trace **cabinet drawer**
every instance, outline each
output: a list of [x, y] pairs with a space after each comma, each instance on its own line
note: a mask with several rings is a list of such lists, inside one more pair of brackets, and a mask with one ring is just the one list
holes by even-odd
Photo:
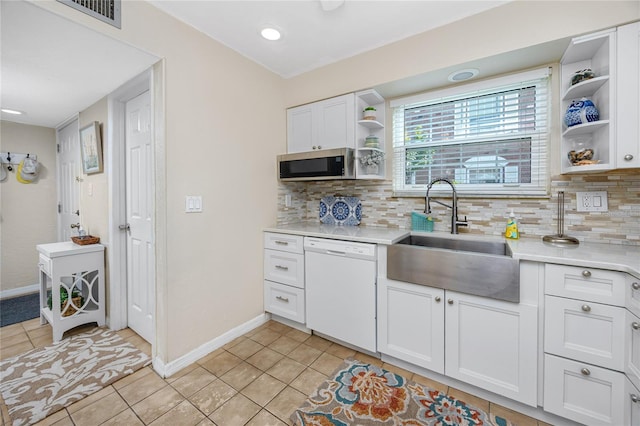
[[304, 252], [303, 243], [303, 236], [275, 233], [264, 232], [264, 248], [302, 254]]
[[626, 403], [625, 392], [625, 376], [621, 373], [598, 367], [592, 365], [545, 354], [544, 389], [544, 410], [586, 425], [624, 425], [624, 408]]
[[596, 303], [550, 296], [545, 296], [545, 352], [566, 357], [620, 371], [624, 371], [625, 348], [625, 309]]
[[545, 264], [545, 293], [553, 295], [613, 305], [620, 306], [625, 306], [625, 281], [627, 273], [590, 268], [550, 264]]
[[300, 288], [304, 288], [304, 255], [267, 249], [264, 254], [264, 279]]
[[640, 318], [628, 311], [627, 310], [625, 328], [628, 334], [625, 337], [628, 347], [626, 351], [625, 368], [625, 372], [629, 379], [636, 387], [640, 388]]
[[41, 271], [50, 276], [51, 274], [51, 259], [41, 254], [39, 256], [39, 261], [38, 265]]
[[625, 425], [640, 425], [640, 390], [633, 385], [629, 380], [626, 381], [625, 400], [628, 406], [625, 406]]
[[297, 288], [276, 283], [264, 280], [264, 295], [265, 311], [270, 312], [274, 314], [297, 322], [304, 323], [305, 317], [304, 290]]

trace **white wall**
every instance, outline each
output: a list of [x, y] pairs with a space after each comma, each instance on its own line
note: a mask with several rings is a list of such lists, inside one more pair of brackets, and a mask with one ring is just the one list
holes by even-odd
[[7, 121], [0, 121], [0, 152], [31, 153], [36, 154], [40, 165], [38, 180], [28, 184], [19, 183], [16, 178], [17, 166], [13, 165], [13, 172], [7, 172], [7, 179], [0, 183], [0, 234], [1, 254], [0, 291], [5, 291], [38, 284], [38, 254], [36, 248], [37, 244], [55, 242], [57, 237], [56, 154], [56, 137], [54, 129], [15, 123]]

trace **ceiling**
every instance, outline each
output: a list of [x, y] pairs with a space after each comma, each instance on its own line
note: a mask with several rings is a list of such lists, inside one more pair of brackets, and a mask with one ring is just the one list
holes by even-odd
[[25, 1], [0, 1], [1, 72], [0, 107], [23, 111], [25, 115], [15, 116], [2, 113], [2, 119], [22, 123], [54, 128], [78, 112], [85, 109], [152, 65], [159, 58], [88, 29]]
[[[287, 1], [149, 0], [154, 5], [283, 77], [288, 78], [466, 17], [500, 5], [507, 1], [453, 1], [439, 0], [385, 1], [363, 0], [329, 1], [307, 0]], [[159, 58], [82, 26], [41, 8], [35, 2], [17, 1], [0, 1], [1, 15], [1, 77], [0, 106], [26, 112], [21, 116], [11, 116], [3, 113], [1, 119], [55, 128], [76, 113], [85, 109], [155, 63]], [[483, 77], [558, 60], [568, 41], [559, 41], [460, 66], [481, 68]], [[428, 80], [419, 75], [375, 88], [385, 97], [422, 91], [448, 83], [446, 78], [453, 68], [430, 73]], [[280, 29], [283, 35], [281, 40], [273, 42], [262, 39], [258, 32], [268, 24]]]
[[[152, 4], [285, 78], [289, 78], [320, 67], [446, 24], [503, 4], [508, 1], [438, 1], [434, 0], [410, 1], [364, 1], [360, 0], [332, 1], [305, 0], [291, 1], [214, 1], [180, 0], [150, 0]], [[266, 26], [271, 26], [281, 30], [282, 38], [277, 41], [267, 41], [260, 36], [260, 31]]]

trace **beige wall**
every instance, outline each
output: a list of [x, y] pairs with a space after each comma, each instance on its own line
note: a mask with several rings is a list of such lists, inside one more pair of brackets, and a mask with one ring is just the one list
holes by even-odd
[[17, 181], [16, 176], [17, 166], [13, 165], [13, 172], [7, 172], [7, 179], [0, 183], [0, 232], [1, 254], [0, 292], [38, 284], [38, 254], [35, 247], [38, 244], [55, 242], [57, 238], [56, 142], [55, 129], [21, 124], [5, 121], [0, 121], [0, 148], [1, 152], [31, 153], [36, 154], [40, 164], [38, 181], [28, 184], [23, 184]]
[[[102, 243], [108, 245], [108, 218], [109, 207], [107, 174], [104, 172], [81, 176], [82, 180], [80, 187], [80, 193], [79, 208], [81, 213], [80, 218], [80, 222], [84, 229], [91, 235], [100, 237]], [[79, 117], [79, 130], [95, 121], [99, 121], [102, 138], [103, 164], [106, 164], [108, 151], [106, 146], [107, 136], [106, 132], [108, 119], [107, 98], [105, 97], [86, 109], [80, 112]]]
[[[158, 353], [163, 361], [169, 362], [262, 313], [262, 229], [276, 222], [277, 183], [274, 156], [286, 150], [285, 107], [380, 84], [569, 35], [591, 31], [638, 18], [638, 2], [582, 2], [578, 8], [575, 2], [514, 2], [467, 20], [384, 47], [286, 81], [144, 2], [122, 2], [122, 31], [95, 21], [59, 3], [49, 0], [37, 4], [165, 59], [166, 118], [167, 240], [168, 248], [166, 264], [168, 305], [158, 312], [160, 340], [168, 347]], [[204, 213], [184, 214], [185, 195], [203, 195]], [[96, 218], [94, 223], [105, 223], [103, 218]]]
[[[262, 278], [262, 228], [275, 224], [277, 194], [275, 156], [286, 149], [285, 136], [284, 84], [281, 78], [144, 2], [122, 2], [122, 30], [111, 28], [57, 2], [45, 1], [37, 4], [165, 59], [167, 219], [167, 261], [161, 267], [166, 269], [168, 286], [166, 290], [168, 306], [158, 307], [159, 340], [166, 343], [166, 350], [158, 353], [163, 362], [169, 362], [263, 313]], [[187, 214], [183, 211], [185, 195], [203, 195], [203, 213]], [[90, 228], [106, 223], [107, 209], [83, 220], [91, 222]]]

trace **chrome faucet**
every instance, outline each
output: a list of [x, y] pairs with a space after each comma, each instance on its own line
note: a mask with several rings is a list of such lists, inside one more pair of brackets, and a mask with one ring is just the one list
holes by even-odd
[[[443, 178], [436, 178], [429, 183], [426, 194], [425, 201], [425, 214], [431, 214], [431, 209], [430, 202], [432, 201], [443, 206], [451, 209], [451, 234], [458, 234], [458, 226], [468, 226], [467, 218], [465, 217], [464, 221], [460, 221], [458, 218], [457, 195], [455, 187], [453, 183], [447, 179]], [[436, 200], [430, 200], [429, 193], [433, 185], [438, 182], [444, 182], [450, 185], [452, 189], [452, 204], [450, 205], [440, 201]]]

